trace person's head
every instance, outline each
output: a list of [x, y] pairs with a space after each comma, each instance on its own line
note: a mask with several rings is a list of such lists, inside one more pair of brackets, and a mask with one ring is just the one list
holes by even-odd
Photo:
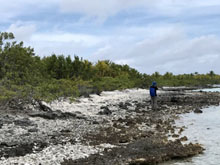
[[154, 80], [152, 83], [152, 86], [156, 86], [157, 84]]

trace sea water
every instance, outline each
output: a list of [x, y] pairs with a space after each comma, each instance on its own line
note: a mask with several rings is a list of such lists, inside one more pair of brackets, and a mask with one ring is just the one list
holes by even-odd
[[[195, 143], [200, 143], [205, 149], [204, 153], [187, 159], [169, 162], [164, 163], [161, 165], [220, 165], [220, 106], [212, 106], [208, 108], [202, 109], [203, 113], [199, 114], [195, 113], [191, 113], [180, 115], [180, 119], [176, 121], [176, 125], [182, 127], [180, 126], [184, 126], [186, 127], [184, 131], [181, 136], [187, 136], [189, 141]], [[212, 89], [204, 89], [203, 91], [213, 92], [217, 92], [220, 91], [220, 88], [214, 88]]]
[[199, 89], [193, 91], [197, 91], [210, 92], [220, 92], [220, 88], [207, 88], [203, 89]]

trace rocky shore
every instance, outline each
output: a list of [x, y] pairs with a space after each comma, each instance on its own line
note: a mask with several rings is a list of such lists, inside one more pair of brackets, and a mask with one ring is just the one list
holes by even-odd
[[196, 113], [202, 113], [201, 108], [213, 105], [219, 105], [220, 97], [219, 93], [194, 92], [190, 90], [170, 90], [166, 88], [166, 90], [160, 90], [158, 99], [159, 108], [155, 111], [151, 110], [149, 92], [143, 89], [134, 89], [121, 91], [103, 92], [99, 95], [91, 95], [87, 98], [82, 97], [72, 101], [65, 99], [57, 100], [49, 104], [39, 101], [25, 102], [21, 100], [12, 100], [6, 104], [0, 106], [0, 164], [10, 164], [57, 165], [81, 165], [85, 164], [92, 165], [116, 165], [131, 164], [129, 165], [148, 164], [157, 164], [164, 161], [175, 159], [180, 159], [196, 155], [202, 153], [204, 149], [200, 144], [182, 143], [187, 141], [187, 137], [182, 137], [181, 133], [185, 128], [183, 127], [179, 128], [174, 125], [176, 119], [178, 119], [178, 114], [188, 113], [193, 111]]

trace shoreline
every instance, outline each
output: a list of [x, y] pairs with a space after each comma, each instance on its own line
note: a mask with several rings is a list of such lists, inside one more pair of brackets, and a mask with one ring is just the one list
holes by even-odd
[[[179, 114], [188, 113], [206, 106], [219, 104], [220, 95], [215, 93], [196, 92], [186, 91], [172, 91], [174, 92], [163, 91], [159, 92], [159, 98], [158, 103], [160, 107], [158, 111], [152, 111], [150, 107], [150, 100], [147, 90], [135, 89], [130, 90], [107, 92], [103, 92], [100, 96], [96, 95], [91, 95], [90, 97], [78, 99], [73, 103], [64, 100], [56, 101], [51, 104], [42, 103], [41, 105], [37, 102], [26, 104], [21, 104], [20, 110], [16, 110], [16, 106], [7, 110], [1, 109], [3, 113], [1, 120], [2, 125], [0, 130], [5, 136], [1, 138], [1, 143], [2, 148], [0, 152], [1, 158], [0, 162], [3, 163], [11, 162], [37, 164], [60, 164], [64, 165], [77, 164], [139, 164], [143, 163], [148, 164], [154, 164], [168, 160], [187, 157], [202, 153], [203, 149], [199, 144], [194, 144], [182, 145], [181, 142], [187, 140], [187, 137], [178, 139], [184, 128], [176, 128], [173, 123]], [[167, 140], [168, 136], [176, 138], [174, 142]], [[47, 154], [42, 160], [40, 157], [41, 153]], [[23, 155], [15, 155], [22, 149]], [[8, 159], [4, 158], [6, 154], [8, 154]]]

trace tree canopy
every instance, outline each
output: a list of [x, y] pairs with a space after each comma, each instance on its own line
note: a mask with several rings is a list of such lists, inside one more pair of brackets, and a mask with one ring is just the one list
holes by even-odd
[[150, 75], [146, 74], [140, 74], [137, 70], [126, 65], [120, 65], [108, 60], [98, 61], [94, 63], [75, 55], [72, 59], [70, 56], [51, 54], [53, 55], [41, 58], [36, 55], [33, 48], [24, 46], [23, 42], [16, 42], [12, 33], [2, 32], [0, 36], [0, 88], [1, 98], [7, 99], [13, 97], [33, 97], [41, 99], [54, 99], [60, 97], [78, 96], [81, 94], [96, 92], [100, 92], [104, 90], [110, 90], [130, 88], [138, 87], [141, 88], [148, 88], [152, 81], [157, 81], [160, 86], [178, 86], [182, 85], [189, 86], [199, 86], [209, 84], [220, 84], [220, 76], [211, 71], [206, 74], [200, 74], [197, 72], [190, 74], [174, 75], [170, 72], [166, 72], [163, 76], [158, 71]]

